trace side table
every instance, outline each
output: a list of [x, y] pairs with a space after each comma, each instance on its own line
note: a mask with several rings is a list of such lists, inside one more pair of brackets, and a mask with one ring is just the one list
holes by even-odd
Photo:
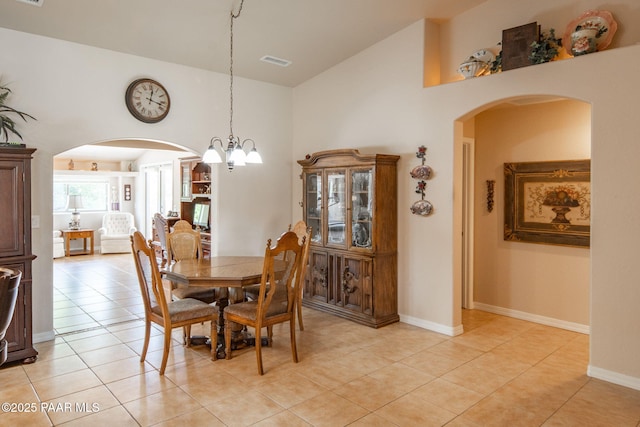
[[[65, 256], [79, 255], [86, 254], [94, 255], [94, 230], [90, 229], [85, 229], [73, 230], [67, 229], [62, 231], [65, 242]], [[72, 252], [70, 249], [70, 241], [73, 239], [83, 239], [83, 250], [76, 250]], [[87, 239], [91, 240], [89, 248], [87, 244]]]

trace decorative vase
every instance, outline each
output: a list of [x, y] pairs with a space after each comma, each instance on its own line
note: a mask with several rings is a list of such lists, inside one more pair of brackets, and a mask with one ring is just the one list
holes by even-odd
[[598, 30], [595, 28], [585, 28], [573, 32], [571, 35], [571, 53], [575, 56], [577, 56], [595, 52], [597, 51], [597, 36]]
[[4, 338], [14, 313], [22, 272], [0, 267], [0, 366], [7, 360], [8, 348], [8, 343]]

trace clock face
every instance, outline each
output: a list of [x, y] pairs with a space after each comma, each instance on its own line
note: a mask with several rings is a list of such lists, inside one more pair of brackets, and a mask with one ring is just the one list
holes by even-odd
[[128, 109], [135, 118], [146, 123], [155, 123], [160, 121], [166, 117], [170, 108], [170, 100], [169, 95], [165, 88], [159, 83], [151, 79], [139, 79], [132, 82], [127, 89], [125, 96], [125, 101]]

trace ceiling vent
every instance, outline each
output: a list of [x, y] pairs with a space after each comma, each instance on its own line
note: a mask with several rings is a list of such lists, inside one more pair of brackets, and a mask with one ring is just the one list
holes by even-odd
[[272, 56], [268, 55], [266, 55], [259, 59], [264, 62], [276, 65], [283, 67], [287, 67], [288, 66], [292, 63], [291, 61]]
[[45, 0], [17, 0], [15, 1], [20, 2], [35, 6], [41, 7], [44, 1]]

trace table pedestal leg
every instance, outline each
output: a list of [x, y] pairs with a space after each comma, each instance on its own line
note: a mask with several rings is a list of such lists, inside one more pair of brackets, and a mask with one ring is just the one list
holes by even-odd
[[[225, 323], [224, 316], [224, 308], [231, 303], [244, 301], [244, 295], [242, 289], [232, 287], [229, 291], [229, 298], [222, 298], [217, 301], [219, 316], [217, 326], [217, 334], [216, 353], [218, 359], [225, 359], [227, 349], [225, 348], [224, 327]], [[231, 350], [237, 350], [251, 346], [255, 346], [255, 338], [251, 334], [244, 330], [243, 325], [232, 322], [231, 331]], [[267, 337], [262, 338], [262, 345], [266, 347], [269, 343]]]

